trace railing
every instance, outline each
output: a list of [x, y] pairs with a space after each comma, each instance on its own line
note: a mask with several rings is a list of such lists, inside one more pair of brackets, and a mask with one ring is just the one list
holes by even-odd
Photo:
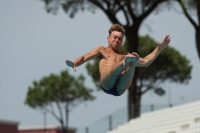
[[[128, 113], [127, 107], [125, 107], [99, 120], [95, 122], [90, 125], [89, 125], [85, 128], [79, 129], [78, 128], [77, 133], [106, 133], [108, 131], [113, 129], [126, 122], [127, 122], [128, 118], [127, 111]], [[152, 105], [140, 105], [141, 114], [144, 113], [148, 112], [165, 108], [169, 107], [169, 105], [165, 105], [159, 104], [155, 105], [151, 104]]]

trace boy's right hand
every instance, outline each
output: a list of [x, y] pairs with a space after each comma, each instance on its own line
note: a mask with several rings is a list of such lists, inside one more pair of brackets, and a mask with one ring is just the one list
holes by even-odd
[[72, 67], [75, 72], [76, 72], [76, 67], [72, 61], [67, 60], [64, 62], [68, 65], [66, 66]]
[[132, 52], [133, 58], [134, 56], [134, 61], [133, 62], [137, 63], [139, 59], [139, 55], [135, 52]]

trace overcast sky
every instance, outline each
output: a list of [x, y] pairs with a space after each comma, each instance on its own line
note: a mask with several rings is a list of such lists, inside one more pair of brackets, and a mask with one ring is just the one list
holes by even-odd
[[[108, 36], [108, 30], [111, 25], [106, 16], [100, 11], [98, 11], [94, 14], [88, 12], [78, 13], [74, 19], [70, 19], [62, 10], [59, 10], [58, 14], [54, 15], [46, 13], [43, 2], [36, 0], [16, 0], [1, 0], [0, 3], [0, 108], [0, 120], [18, 121], [20, 127], [25, 126], [38, 126], [43, 125], [43, 116], [42, 112], [30, 108], [24, 105], [24, 102], [28, 86], [31, 86], [33, 80], [40, 80], [43, 76], [47, 76], [51, 73], [59, 74], [61, 70], [67, 69], [67, 67], [64, 62], [66, 59], [73, 60], [77, 57], [91, 51], [95, 46], [102, 45], [106, 47], [107, 45], [106, 37]], [[199, 100], [200, 88], [199, 89], [200, 70], [200, 61], [197, 54], [195, 43], [195, 32], [192, 26], [184, 16], [177, 12], [165, 10], [157, 15], [151, 14], [144, 22], [140, 30], [140, 35], [144, 35], [148, 34], [157, 41], [161, 41], [166, 34], [171, 34], [171, 40], [170, 45], [178, 50], [190, 60], [193, 66], [192, 77], [188, 85], [175, 84], [167, 83], [163, 85], [167, 91], [166, 95], [162, 97], [157, 96], [151, 92], [146, 93], [142, 98], [142, 104], [168, 104], [169, 99], [169, 89], [171, 89], [171, 100], [172, 104], [176, 104], [187, 103]], [[109, 115], [119, 109], [126, 107], [127, 103], [127, 92], [120, 97], [116, 97], [100, 92], [94, 92], [94, 95], [98, 98], [94, 101], [83, 104], [74, 109], [70, 114], [70, 121], [69, 125], [72, 127], [81, 128], [91, 124], [92, 123], [101, 118]], [[84, 65], [78, 68], [76, 73], [70, 68], [70, 74], [76, 75], [84, 74], [87, 79], [85, 85], [91, 88], [95, 88], [90, 76], [88, 76]], [[47, 114], [47, 125], [59, 125], [59, 123], [51, 116]], [[148, 30], [150, 26], [152, 30]], [[184, 96], [184, 100], [180, 99]], [[123, 17], [120, 18], [123, 22]]]

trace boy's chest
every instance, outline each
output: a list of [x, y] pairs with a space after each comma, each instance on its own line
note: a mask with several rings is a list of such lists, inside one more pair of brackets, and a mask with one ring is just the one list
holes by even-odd
[[109, 50], [102, 52], [102, 55], [105, 60], [110, 61], [119, 62], [123, 60], [125, 56], [125, 54], [120, 53], [116, 53], [112, 51], [107, 51]]

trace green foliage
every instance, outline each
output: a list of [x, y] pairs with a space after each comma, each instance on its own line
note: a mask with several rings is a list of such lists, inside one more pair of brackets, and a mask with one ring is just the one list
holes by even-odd
[[43, 77], [41, 80], [37, 81], [33, 81], [33, 85], [30, 87], [28, 87], [28, 91], [26, 97], [25, 104], [33, 108], [43, 108], [49, 105], [54, 102], [61, 103], [67, 103], [72, 107], [84, 101], [94, 100], [96, 98], [91, 94], [93, 89], [89, 89], [84, 86], [84, 82], [85, 78], [81, 74], [80, 76], [76, 78], [70, 75], [68, 71], [66, 69], [65, 71], [61, 71], [60, 75], [52, 74], [46, 77]]
[[[163, 50], [157, 58], [149, 67], [145, 68], [139, 68], [139, 80], [142, 81], [147, 81], [150, 79], [154, 81], [165, 82], [163, 81], [169, 80], [170, 82], [185, 83], [187, 84], [189, 80], [190, 78], [191, 80], [191, 75], [190, 75], [192, 67], [189, 63], [189, 60], [183, 55], [182, 55], [169, 44], [169, 46]], [[140, 57], [144, 57], [155, 49], [156, 45], [155, 46], [156, 42], [154, 40], [147, 35], [139, 38], [139, 53]]]
[[[84, 83], [85, 79], [83, 75], [81, 75], [76, 78], [69, 74], [68, 70], [64, 70], [66, 71], [61, 71], [60, 75], [52, 74], [48, 76], [42, 78], [41, 80], [37, 81], [33, 81], [33, 85], [29, 87], [28, 86], [28, 90], [25, 101], [25, 104], [32, 108], [38, 108], [43, 110], [49, 113], [54, 116], [54, 118], [58, 120], [60, 122], [62, 129], [63, 133], [66, 133], [66, 131], [68, 127], [68, 114], [70, 110], [71, 109], [81, 103], [85, 101], [93, 100], [96, 98], [90, 93], [92, 93], [92, 89], [90, 89], [84, 86]], [[63, 108], [64, 110], [65, 108], [66, 118], [66, 128], [64, 127]], [[56, 114], [53, 107], [54, 102], [59, 112], [59, 115]], [[60, 105], [65, 105], [64, 108]]]
[[65, 12], [65, 13], [69, 14], [69, 15], [72, 19], [78, 11], [82, 11], [87, 10], [93, 13], [94, 13], [96, 9], [96, 5], [95, 7], [91, 2], [88, 1], [90, 0], [61, 0], [63, 1], [55, 0], [43, 0], [46, 6], [46, 10], [48, 13], [52, 12], [50, 13], [56, 14], [60, 6], [62, 7], [62, 8]]
[[[138, 86], [141, 90], [143, 89], [142, 93], [148, 92], [147, 91], [147, 90], [160, 88], [159, 91], [160, 92], [162, 91], [162, 93], [157, 93], [158, 94], [162, 94], [163, 96], [164, 90], [163, 92], [162, 88], [158, 86], [162, 83], [167, 81], [177, 83], [183, 83], [187, 84], [188, 82], [191, 78], [191, 73], [192, 67], [190, 64], [189, 60], [183, 55], [182, 55], [175, 49], [169, 44], [169, 46], [163, 50], [157, 58], [149, 67], [145, 67], [139, 68], [137, 69], [138, 73], [138, 77], [137, 82]], [[140, 36], [139, 39], [139, 47], [138, 52], [141, 58], [145, 57], [147, 55], [153, 51], [157, 45], [157, 44], [154, 39], [153, 40], [150, 36], [146, 35], [147, 36]], [[87, 70], [89, 75], [92, 76], [94, 82], [98, 89], [100, 88], [99, 85], [99, 78], [98, 63], [96, 62], [92, 62], [94, 63], [89, 63], [85, 66]], [[128, 44], [126, 40], [125, 42], [120, 49], [120, 51], [128, 51]]]
[[80, 10], [83, 11], [87, 9], [88, 10], [93, 13], [95, 12], [96, 8], [96, 7], [86, 0], [77, 0], [79, 1], [75, 0], [76, 1], [68, 0], [64, 0], [66, 1], [62, 3], [62, 6], [63, 10], [67, 13], [69, 13], [69, 15], [72, 19], [74, 17], [76, 13]]
[[159, 87], [160, 88], [155, 88], [154, 91], [157, 95], [162, 96], [165, 94], [165, 90], [163, 88]]

